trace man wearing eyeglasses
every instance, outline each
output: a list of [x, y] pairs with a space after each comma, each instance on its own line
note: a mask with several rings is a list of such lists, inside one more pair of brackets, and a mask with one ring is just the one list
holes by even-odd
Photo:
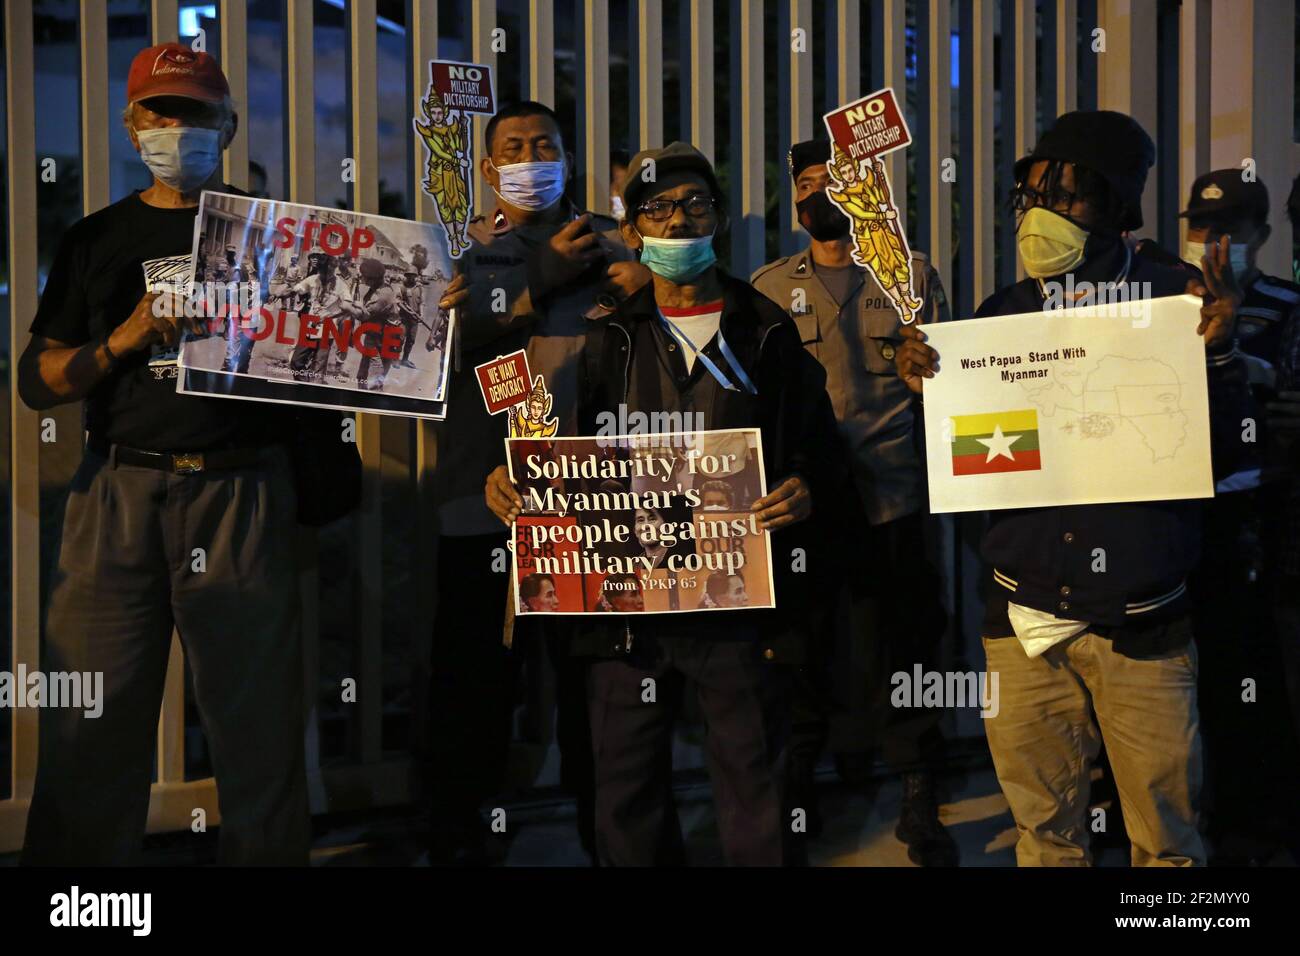
[[[595, 434], [597, 416], [625, 404], [628, 414], [701, 415], [706, 430], [760, 427], [770, 492], [752, 505], [760, 527], [772, 530], [777, 609], [625, 616], [610, 614], [579, 621], [573, 650], [594, 656], [589, 679], [589, 702], [596, 770], [596, 835], [600, 862], [609, 865], [652, 865], [679, 861], [682, 841], [671, 796], [672, 731], [687, 679], [693, 680], [708, 730], [707, 747], [723, 853], [730, 864], [779, 865], [790, 860], [791, 826], [783, 811], [785, 749], [788, 735], [789, 666], [796, 658], [808, 599], [785, 557], [837, 459], [834, 424], [821, 367], [801, 348], [797, 329], [789, 317], [746, 283], [725, 274], [717, 267], [714, 244], [726, 223], [718, 181], [706, 157], [681, 142], [634, 156], [622, 189], [627, 209], [621, 233], [654, 277], [590, 333], [579, 386], [579, 424], [583, 434]], [[519, 515], [523, 503], [516, 488], [506, 480], [488, 488], [488, 504], [507, 525]], [[653, 702], [643, 696], [650, 683], [657, 687]]]
[[[988, 569], [984, 640], [988, 671], [1000, 674], [1000, 708], [985, 724], [997, 775], [1018, 827], [1017, 858], [1020, 865], [1090, 865], [1089, 771], [1104, 741], [1118, 788], [1134, 865], [1204, 865], [1206, 856], [1198, 826], [1202, 765], [1196, 686], [1197, 659], [1186, 585], [1199, 546], [1198, 501], [1160, 501], [993, 511], [981, 548]], [[1203, 283], [1174, 268], [1132, 254], [1122, 234], [1142, 227], [1141, 193], [1156, 152], [1150, 138], [1132, 118], [1114, 111], [1081, 111], [1062, 115], [1015, 168], [1018, 250], [1029, 278], [992, 294], [976, 311], [977, 316], [1029, 313], [1074, 305], [1060, 290], [1104, 281], [1126, 286], [1130, 300], [1190, 293], [1204, 297], [1197, 333], [1205, 343], [1215, 473], [1232, 473], [1247, 396], [1245, 370], [1233, 338], [1241, 294], [1234, 281], [1226, 240], [1206, 250]], [[897, 371], [913, 391], [923, 394], [922, 381], [939, 373], [939, 358], [920, 327], [905, 327]]]

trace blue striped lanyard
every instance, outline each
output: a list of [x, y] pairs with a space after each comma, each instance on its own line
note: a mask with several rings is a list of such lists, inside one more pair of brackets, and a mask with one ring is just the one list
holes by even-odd
[[[689, 348], [696, 357], [725, 389], [733, 391], [741, 391], [731, 381], [718, 365], [699, 348], [670, 320], [661, 311], [656, 310], [662, 323], [669, 334], [685, 348]], [[724, 337], [719, 323], [717, 339], [724, 359], [734, 371], [746, 391], [753, 395], [757, 395], [757, 389], [730, 348]]]

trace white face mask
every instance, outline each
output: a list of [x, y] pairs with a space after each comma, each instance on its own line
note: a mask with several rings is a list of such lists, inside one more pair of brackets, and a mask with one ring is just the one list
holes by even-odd
[[159, 181], [181, 192], [189, 192], [206, 183], [216, 169], [221, 157], [220, 130], [196, 127], [170, 127], [136, 131], [142, 160]]
[[502, 200], [514, 207], [530, 211], [544, 210], [555, 204], [562, 197], [565, 186], [565, 163], [561, 161], [521, 162], [498, 167], [493, 163], [499, 177], [499, 183], [495, 191]]
[[[1250, 270], [1249, 250], [1247, 245], [1233, 242], [1230, 246], [1229, 254], [1230, 262], [1234, 275], [1240, 277]], [[1201, 265], [1201, 259], [1208, 254], [1209, 243], [1188, 241], [1184, 245], [1183, 260], [1199, 269]]]
[[611, 208], [613, 217], [617, 220], [622, 220], [625, 216], [626, 210], [621, 196], [615, 195], [611, 197]]

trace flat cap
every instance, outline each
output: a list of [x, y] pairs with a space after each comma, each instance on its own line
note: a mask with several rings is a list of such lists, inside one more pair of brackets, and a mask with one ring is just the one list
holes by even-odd
[[[673, 172], [689, 171], [698, 173], [707, 184], [713, 197], [720, 203], [726, 202], [711, 163], [704, 154], [688, 143], [678, 141], [661, 148], [642, 150], [633, 157], [622, 185], [624, 203], [629, 215], [635, 215], [636, 208], [647, 197], [656, 181]], [[653, 178], [648, 179], [642, 172], [647, 161], [652, 162]]]

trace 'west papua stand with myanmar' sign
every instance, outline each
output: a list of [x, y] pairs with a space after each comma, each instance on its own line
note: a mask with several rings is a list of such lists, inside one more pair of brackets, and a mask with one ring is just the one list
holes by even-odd
[[924, 383], [926, 448], [931, 508], [937, 513], [1080, 504], [1212, 497], [1208, 392], [1204, 343], [1196, 333], [1201, 300], [1188, 295], [1129, 302], [1118, 316], [1113, 304], [926, 325], [927, 342], [940, 354], [940, 371]]

